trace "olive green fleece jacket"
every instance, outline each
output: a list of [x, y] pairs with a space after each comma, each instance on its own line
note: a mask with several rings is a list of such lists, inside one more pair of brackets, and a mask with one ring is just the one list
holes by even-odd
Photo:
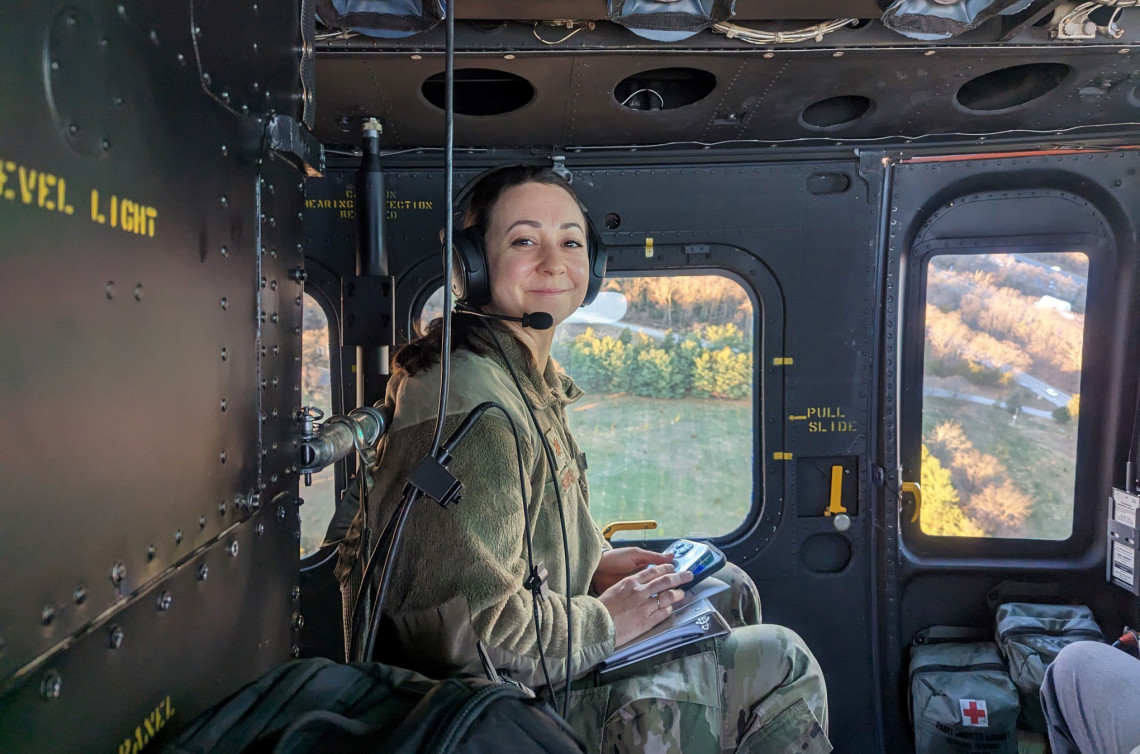
[[[472, 336], [471, 349], [459, 348], [453, 353], [444, 440], [478, 404], [492, 400], [506, 409], [519, 433], [524, 480], [522, 496], [514, 437], [508, 420], [498, 410], [487, 411], [454, 452], [448, 468], [462, 485], [462, 501], [445, 509], [424, 496], [412, 508], [397, 553], [375, 659], [439, 677], [477, 666], [476, 639], [482, 641], [494, 666], [529, 686], [544, 686], [531, 594], [523, 585], [528, 571], [524, 537], [523, 502], [529, 514], [534, 561], [548, 570], [549, 597], [539, 602], [541, 642], [552, 684], [565, 677], [568, 626], [565, 561], [555, 484], [561, 491], [570, 556], [570, 609], [573, 631], [572, 677], [585, 673], [614, 651], [614, 626], [606, 607], [588, 591], [602, 551], [609, 548], [590, 515], [584, 457], [568, 431], [565, 406], [581, 398], [582, 392], [552, 361], [540, 375], [521, 343], [501, 330], [495, 334], [522, 384], [521, 395], [488, 333], [479, 331]], [[439, 365], [411, 376], [396, 374], [389, 382], [386, 400], [395, 406], [391, 428], [378, 447], [378, 466], [368, 498], [369, 525], [375, 539], [399, 503], [409, 472], [428, 454], [438, 411]], [[344, 585], [345, 601], [356, 597], [363, 564], [358, 552], [362, 522], [358, 513], [341, 548], [337, 574]], [[558, 463], [553, 473], [522, 399], [529, 403]]]

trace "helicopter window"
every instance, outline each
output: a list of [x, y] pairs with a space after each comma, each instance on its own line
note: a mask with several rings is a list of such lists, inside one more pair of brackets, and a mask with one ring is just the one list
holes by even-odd
[[939, 255], [930, 259], [926, 272], [926, 333], [923, 380], [921, 487], [923, 494], [920, 525], [926, 535], [1064, 540], [1072, 533], [1088, 257], [1082, 252]]
[[[302, 341], [302, 373], [303, 405], [317, 407], [327, 418], [333, 414], [330, 372], [330, 355], [332, 351], [330, 343], [329, 318], [316, 299], [307, 293], [304, 296], [304, 307]], [[301, 521], [300, 555], [310, 554], [318, 549], [335, 508], [335, 464], [312, 475], [312, 486], [301, 489], [306, 504], [300, 509]]]
[[[735, 530], [749, 513], [753, 499], [752, 475], [739, 470], [752, 468], [754, 433], [754, 361], [756, 320], [752, 298], [740, 284], [722, 275], [610, 277], [595, 302], [572, 315], [557, 330], [551, 354], [587, 394], [567, 409], [573, 435], [589, 460], [591, 512], [600, 526], [619, 520], [657, 520], [657, 531], [630, 533], [638, 537], [720, 536]], [[442, 287], [425, 301], [416, 321], [421, 333], [442, 310]]]

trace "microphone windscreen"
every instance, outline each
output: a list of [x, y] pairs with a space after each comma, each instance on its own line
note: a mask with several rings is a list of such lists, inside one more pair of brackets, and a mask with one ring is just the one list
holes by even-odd
[[537, 330], [543, 330], [550, 329], [553, 325], [553, 318], [551, 314], [544, 312], [533, 312], [525, 316], [523, 324], [526, 327]]

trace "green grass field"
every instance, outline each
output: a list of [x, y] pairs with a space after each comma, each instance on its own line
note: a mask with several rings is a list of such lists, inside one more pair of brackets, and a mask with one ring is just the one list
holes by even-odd
[[1012, 416], [1003, 409], [944, 398], [925, 396], [923, 407], [923, 433], [926, 437], [937, 424], [945, 420], [958, 420], [969, 439], [979, 451], [993, 455], [1001, 461], [1014, 485], [1035, 501], [1032, 511], [1022, 528], [1021, 537], [1039, 539], [1064, 539], [1071, 535], [1075, 484], [1076, 423], [1061, 424], [1052, 419], [1038, 418], [1022, 414], [1011, 424]]
[[627, 538], [723, 535], [739, 526], [751, 506], [753, 450], [750, 402], [691, 398], [671, 400], [620, 395], [612, 397], [586, 397], [569, 408], [570, 428], [588, 458], [592, 515], [602, 525], [616, 520], [656, 519], [661, 527], [655, 531], [627, 533]]

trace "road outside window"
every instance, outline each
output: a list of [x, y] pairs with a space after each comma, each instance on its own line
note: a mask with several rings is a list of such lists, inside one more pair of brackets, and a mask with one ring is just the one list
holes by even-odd
[[1072, 533], [1077, 437], [1088, 262], [1084, 252], [940, 255], [931, 259], [927, 270], [921, 483], [923, 492], [920, 527], [928, 535], [1062, 540]]

